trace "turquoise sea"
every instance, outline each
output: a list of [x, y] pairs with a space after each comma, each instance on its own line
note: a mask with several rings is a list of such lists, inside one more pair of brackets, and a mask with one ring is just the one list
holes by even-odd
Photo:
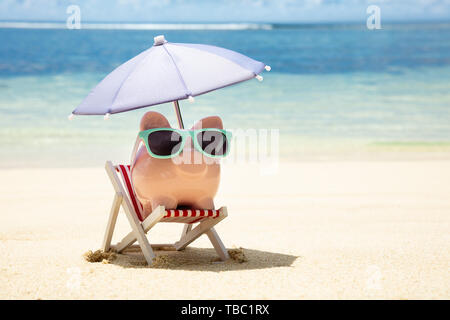
[[383, 25], [381, 30], [367, 30], [365, 25], [273, 25], [269, 28], [242, 30], [88, 30], [0, 28], [0, 167], [73, 166], [102, 166], [106, 159], [125, 161], [129, 156], [141, 117], [148, 109], [162, 112], [175, 124], [173, 105], [166, 104], [114, 115], [107, 122], [100, 116], [80, 116], [69, 122], [66, 118], [96, 84], [116, 67], [152, 45], [154, 36], [164, 34], [169, 41], [213, 44], [238, 51], [272, 66], [272, 72], [263, 72], [264, 82], [253, 80], [197, 97], [195, 103], [181, 102], [183, 116], [187, 125], [207, 115], [220, 115], [228, 129], [280, 129], [280, 159], [287, 161], [339, 159], [409, 159], [450, 158], [450, 23], [404, 24]]

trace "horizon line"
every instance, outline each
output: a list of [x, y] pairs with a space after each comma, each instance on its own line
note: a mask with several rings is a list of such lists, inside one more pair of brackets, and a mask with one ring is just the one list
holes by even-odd
[[[93, 30], [173, 30], [262, 30], [269, 30], [273, 28], [273, 24], [247, 23], [141, 23], [119, 22], [81, 22], [80, 25], [82, 29]], [[36, 29], [68, 29], [66, 22], [22, 22], [0, 21], [0, 28]]]
[[[167, 23], [124, 22], [80, 22], [81, 29], [92, 30], [269, 30], [281, 28], [317, 26], [356, 25], [361, 23], [365, 25], [365, 21], [347, 21], [333, 22], [328, 22], [260, 22], [222, 22], [218, 23], [210, 22], [189, 22]], [[0, 29], [68, 29], [65, 21], [14, 21], [0, 20]], [[436, 20], [414, 20], [409, 21], [388, 21], [383, 24], [416, 24], [421, 23], [444, 24], [449, 24], [450, 22], [446, 20], [442, 21]]]

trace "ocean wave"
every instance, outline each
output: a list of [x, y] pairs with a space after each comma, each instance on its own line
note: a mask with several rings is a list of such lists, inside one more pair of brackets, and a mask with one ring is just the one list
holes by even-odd
[[[244, 23], [213, 23], [209, 24], [197, 23], [169, 24], [155, 23], [81, 23], [81, 29], [94, 30], [269, 30], [273, 29], [273, 24]], [[0, 28], [29, 29], [67, 29], [67, 25], [65, 23], [51, 22], [0, 22]]]

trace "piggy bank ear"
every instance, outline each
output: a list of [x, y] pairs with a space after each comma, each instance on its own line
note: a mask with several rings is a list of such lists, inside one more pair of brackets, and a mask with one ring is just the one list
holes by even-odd
[[223, 129], [223, 124], [221, 118], [217, 116], [212, 116], [201, 119], [191, 128], [194, 130], [205, 128], [212, 128]]
[[150, 111], [146, 113], [145, 113], [142, 118], [140, 124], [140, 131], [142, 131], [155, 128], [169, 128], [171, 127], [166, 117], [163, 115], [157, 112]]

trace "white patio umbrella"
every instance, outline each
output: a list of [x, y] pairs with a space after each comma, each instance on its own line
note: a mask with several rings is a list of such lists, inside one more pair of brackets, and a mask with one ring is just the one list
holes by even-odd
[[180, 112], [178, 100], [187, 99], [192, 102], [196, 96], [224, 87], [254, 78], [262, 81], [262, 76], [258, 75], [264, 70], [270, 71], [270, 67], [239, 53], [219, 47], [201, 44], [171, 43], [166, 41], [163, 34], [154, 38], [154, 45], [118, 67], [103, 79], [71, 114], [70, 119], [75, 115], [105, 115], [105, 119], [111, 114], [123, 112], [154, 105], [173, 101], [180, 129], [184, 127]]

